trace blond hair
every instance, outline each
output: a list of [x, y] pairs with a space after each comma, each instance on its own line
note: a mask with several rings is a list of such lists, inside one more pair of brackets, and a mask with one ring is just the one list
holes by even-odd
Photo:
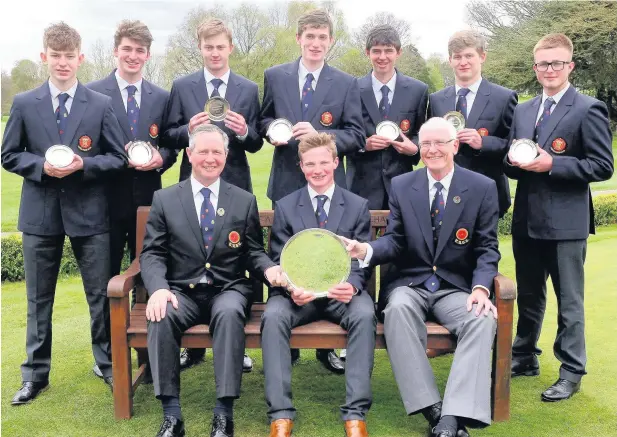
[[123, 38], [128, 38], [145, 47], [146, 47], [149, 52], [153, 39], [152, 35], [147, 26], [139, 20], [124, 20], [120, 22], [114, 35], [114, 48], [118, 48]]
[[330, 37], [332, 37], [334, 32], [333, 23], [329, 15], [326, 11], [321, 9], [317, 9], [309, 12], [303, 15], [298, 19], [297, 34], [299, 37], [308, 28], [312, 28], [317, 29], [321, 28], [326, 27], [328, 28]]
[[448, 42], [448, 51], [450, 58], [455, 53], [461, 52], [467, 48], [473, 48], [480, 54], [486, 52], [486, 45], [487, 47], [486, 38], [481, 34], [474, 30], [465, 30], [454, 33], [450, 38]]
[[214, 18], [210, 18], [202, 22], [198, 27], [197, 31], [197, 35], [198, 43], [201, 44], [202, 40], [204, 40], [217, 35], [222, 34], [226, 35], [230, 44], [232, 44], [232, 31], [222, 20]]
[[535, 46], [533, 50], [534, 55], [539, 50], [555, 48], [561, 47], [566, 48], [569, 52], [571, 57], [573, 52], [573, 43], [569, 37], [562, 33], [553, 33], [543, 36], [538, 42]]
[[72, 51], [81, 49], [81, 38], [78, 32], [63, 21], [58, 23], [54, 23], [47, 27], [44, 32], [43, 43], [44, 50], [50, 49], [58, 51]]
[[320, 147], [326, 147], [331, 153], [334, 160], [338, 157], [335, 141], [334, 135], [324, 132], [320, 132], [313, 135], [307, 137], [300, 141], [298, 148], [298, 156], [302, 162], [302, 155], [310, 150]]

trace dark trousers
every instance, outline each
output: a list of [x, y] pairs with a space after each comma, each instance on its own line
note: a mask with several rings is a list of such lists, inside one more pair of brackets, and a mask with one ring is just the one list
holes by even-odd
[[124, 255], [125, 246], [128, 244], [131, 262], [136, 258], [136, 214], [126, 218], [118, 219], [112, 218], [110, 222], [111, 226], [109, 235], [110, 241], [111, 277], [117, 275], [121, 272], [121, 266]]
[[558, 328], [553, 350], [556, 357], [561, 363], [560, 377], [577, 383], [585, 373], [586, 357], [584, 329], [584, 266], [587, 240], [572, 240], [558, 241], [513, 237], [513, 249], [516, 266], [518, 320], [516, 335], [513, 346], [513, 356], [538, 355], [542, 352], [537, 346], [546, 307], [546, 282], [549, 274], [557, 297], [558, 313]]
[[271, 421], [283, 418], [294, 419], [296, 411], [292, 403], [291, 378], [292, 370], [290, 346], [291, 329], [321, 319], [326, 319], [338, 324], [348, 331], [347, 356], [345, 375], [346, 379], [346, 401], [341, 410], [343, 420], [363, 420], [372, 403], [371, 384], [371, 376], [373, 367], [376, 327], [377, 321], [372, 300], [366, 292], [354, 296], [348, 305], [332, 299], [318, 299], [303, 306], [296, 306], [289, 297], [280, 295], [269, 297], [262, 319], [261, 327], [266, 399], [268, 407], [268, 416]]
[[[26, 280], [27, 303], [26, 359], [21, 367], [23, 381], [39, 382], [48, 380], [50, 370], [52, 339], [52, 316], [57, 280], [63, 251], [64, 235], [50, 236], [40, 236], [24, 233], [22, 239]], [[104, 376], [112, 376], [109, 312], [109, 302], [107, 296], [107, 285], [110, 278], [109, 233], [84, 237], [69, 237], [80, 270], [89, 308], [91, 321], [90, 326], [93, 356]]]
[[180, 389], [180, 344], [182, 333], [196, 324], [207, 323], [213, 340], [214, 368], [217, 398], [229, 397], [238, 398], [240, 394], [245, 337], [244, 328], [249, 310], [249, 305], [245, 296], [234, 290], [227, 290], [216, 294], [199, 285], [195, 290], [188, 293], [175, 292], [178, 302], [178, 309], [174, 309], [171, 303], [168, 303], [165, 317], [159, 322], [148, 322], [148, 332], [147, 337], [149, 358], [154, 387], [155, 395], [179, 397]]

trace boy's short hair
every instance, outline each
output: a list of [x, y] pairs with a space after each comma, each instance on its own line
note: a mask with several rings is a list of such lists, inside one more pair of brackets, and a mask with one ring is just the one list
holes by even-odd
[[232, 44], [232, 31], [221, 19], [211, 18], [204, 21], [198, 26], [197, 33], [198, 44], [201, 44], [202, 40], [221, 34], [225, 34], [227, 37], [230, 44]]
[[384, 24], [382, 25], [377, 25], [369, 31], [366, 41], [366, 50], [370, 50], [375, 45], [393, 46], [398, 52], [401, 48], [401, 43], [399, 35], [395, 28], [390, 25]]
[[562, 33], [553, 33], [544, 36], [540, 39], [533, 49], [534, 55], [538, 50], [555, 48], [560, 47], [566, 48], [570, 52], [570, 56], [572, 56], [573, 50], [573, 43], [569, 37]]
[[302, 163], [302, 155], [308, 151], [315, 148], [322, 147], [327, 147], [331, 152], [333, 160], [338, 157], [335, 141], [334, 135], [325, 132], [322, 132], [312, 135], [311, 135], [300, 141], [298, 148], [298, 155]]
[[298, 19], [297, 34], [299, 37], [308, 28], [312, 28], [316, 29], [326, 27], [328, 28], [330, 37], [332, 37], [334, 33], [333, 23], [328, 13], [324, 10], [320, 9], [317, 9], [306, 13]]
[[467, 48], [473, 48], [480, 54], [485, 53], [487, 46], [486, 38], [480, 33], [474, 30], [464, 30], [455, 33], [450, 38], [448, 44], [448, 53], [450, 58], [455, 53], [461, 52]]
[[122, 20], [119, 24], [114, 35], [114, 48], [118, 48], [123, 38], [128, 38], [147, 48], [149, 52], [153, 39], [152, 35], [147, 26], [142, 22], [138, 20]]
[[51, 49], [57, 51], [73, 51], [75, 50], [80, 51], [81, 47], [81, 38], [78, 32], [63, 21], [57, 23], [53, 23], [44, 30], [43, 44], [44, 50]]

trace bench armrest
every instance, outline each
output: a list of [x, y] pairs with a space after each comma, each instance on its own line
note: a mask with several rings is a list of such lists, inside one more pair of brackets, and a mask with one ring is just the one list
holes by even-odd
[[513, 281], [510, 279], [500, 274], [498, 274], [494, 279], [494, 286], [495, 296], [496, 300], [516, 300], [516, 289]]
[[128, 296], [130, 291], [137, 285], [140, 279], [140, 268], [139, 259], [135, 259], [124, 273], [115, 276], [109, 281], [107, 293], [108, 298], [123, 298]]

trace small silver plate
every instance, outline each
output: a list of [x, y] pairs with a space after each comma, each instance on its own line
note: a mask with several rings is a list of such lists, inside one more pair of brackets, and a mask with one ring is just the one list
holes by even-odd
[[73, 150], [67, 146], [63, 145], [54, 145], [46, 150], [45, 157], [46, 161], [52, 166], [56, 168], [63, 168], [68, 166], [72, 163], [74, 154]]
[[223, 98], [219, 96], [215, 96], [207, 100], [205, 105], [204, 110], [208, 115], [209, 119], [216, 122], [223, 121], [225, 118], [227, 113], [230, 109], [229, 102]]
[[457, 132], [465, 128], [465, 119], [462, 113], [458, 111], [451, 111], [446, 113], [443, 117], [445, 119], [450, 123], [453, 125]]
[[267, 135], [272, 141], [283, 143], [287, 142], [292, 139], [292, 132], [293, 124], [288, 120], [283, 118], [279, 118], [271, 122], [268, 128]]
[[392, 141], [397, 141], [400, 137], [401, 132], [398, 125], [391, 121], [387, 120], [379, 123], [376, 127], [376, 134], [383, 137], [387, 138]]
[[127, 152], [130, 160], [137, 165], [142, 166], [148, 163], [152, 158], [152, 151], [150, 146], [147, 142], [141, 141], [135, 141], [130, 143], [129, 147]]
[[528, 163], [532, 161], [538, 156], [538, 152], [537, 147], [535, 142], [529, 139], [520, 139], [514, 141], [510, 147], [510, 153], [512, 157], [519, 163], [524, 164]]

